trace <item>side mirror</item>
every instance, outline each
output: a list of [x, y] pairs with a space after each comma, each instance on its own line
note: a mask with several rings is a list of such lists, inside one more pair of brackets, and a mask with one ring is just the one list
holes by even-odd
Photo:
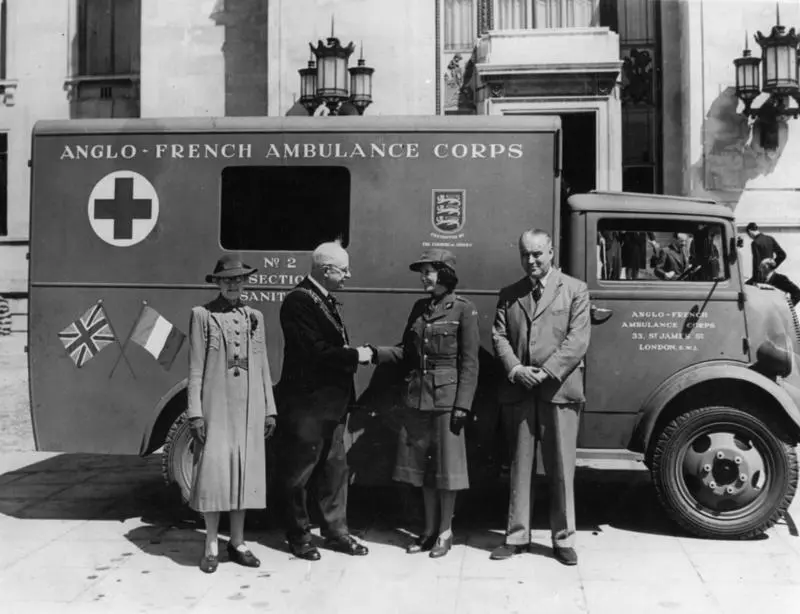
[[740, 237], [737, 239], [731, 238], [728, 252], [728, 256], [729, 264], [733, 264], [737, 261], [738, 257], [738, 253], [737, 248], [742, 246], [743, 242], [742, 238]]

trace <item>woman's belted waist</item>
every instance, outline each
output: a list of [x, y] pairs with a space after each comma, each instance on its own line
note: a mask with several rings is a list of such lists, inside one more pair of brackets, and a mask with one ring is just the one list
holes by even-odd
[[447, 357], [435, 358], [424, 356], [422, 358], [422, 365], [418, 368], [427, 370], [444, 369], [455, 369], [458, 365], [458, 361], [456, 357]]
[[248, 370], [248, 358], [246, 357], [240, 358], [229, 358], [227, 362], [227, 366], [230, 371], [230, 369], [239, 368], [244, 370]]

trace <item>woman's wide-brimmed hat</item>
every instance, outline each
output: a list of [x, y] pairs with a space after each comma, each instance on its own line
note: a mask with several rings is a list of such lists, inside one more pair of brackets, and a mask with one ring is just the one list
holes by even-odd
[[434, 248], [424, 251], [419, 259], [411, 264], [409, 268], [413, 271], [419, 271], [423, 264], [442, 265], [446, 266], [454, 271], [456, 260], [454, 254], [448, 250], [441, 248]]
[[214, 283], [215, 279], [222, 278], [226, 278], [242, 276], [247, 276], [257, 271], [257, 269], [243, 263], [241, 257], [233, 255], [223, 255], [217, 262], [213, 272], [205, 277], [207, 283]]

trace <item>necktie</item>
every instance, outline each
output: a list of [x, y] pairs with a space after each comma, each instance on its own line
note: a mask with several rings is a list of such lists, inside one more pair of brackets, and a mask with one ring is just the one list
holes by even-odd
[[543, 290], [540, 280], [535, 280], [533, 283], [533, 288], [532, 293], [534, 301], [538, 303], [541, 298]]

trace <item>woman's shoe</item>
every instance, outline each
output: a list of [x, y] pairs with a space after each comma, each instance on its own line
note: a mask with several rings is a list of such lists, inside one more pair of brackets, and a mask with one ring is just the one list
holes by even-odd
[[228, 541], [227, 548], [228, 555], [230, 560], [243, 566], [256, 568], [260, 566], [260, 560], [248, 549], [244, 551], [240, 551], [229, 542]]
[[431, 550], [429, 554], [430, 558], [439, 558], [445, 556], [450, 550], [452, 546], [453, 538], [452, 532], [449, 537], [445, 538], [440, 537], [436, 540], [435, 544]]
[[407, 554], [413, 554], [430, 551], [436, 543], [436, 536], [429, 536], [422, 534], [415, 539], [406, 549]]
[[202, 571], [209, 574], [213, 573], [217, 570], [219, 561], [217, 555], [211, 555], [205, 554], [201, 559], [199, 566]]

